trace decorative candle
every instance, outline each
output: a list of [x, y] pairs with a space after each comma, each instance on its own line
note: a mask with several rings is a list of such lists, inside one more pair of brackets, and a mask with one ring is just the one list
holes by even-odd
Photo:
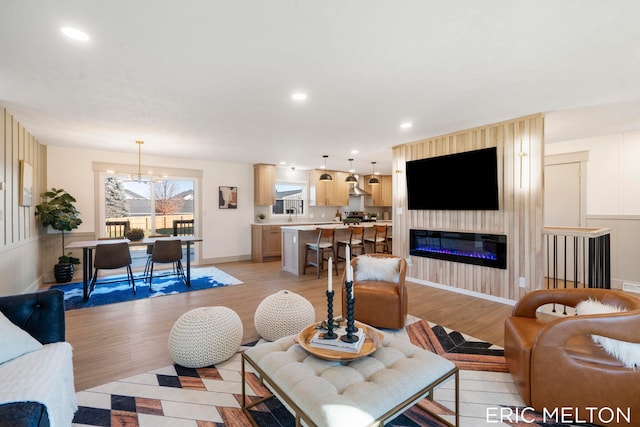
[[[351, 265], [349, 265], [349, 275], [351, 279], [349, 280], [353, 282], [353, 274], [354, 276], [353, 270], [353, 266]], [[353, 299], [354, 297], [354, 293], [353, 286], [351, 287], [351, 291], [350, 298]]]
[[350, 245], [346, 245], [345, 250], [345, 256], [346, 268], [347, 272], [346, 279], [348, 282], [352, 281], [351, 271], [350, 264], [351, 259], [350, 254]]
[[328, 262], [328, 292], [332, 292], [332, 257], [329, 257]]

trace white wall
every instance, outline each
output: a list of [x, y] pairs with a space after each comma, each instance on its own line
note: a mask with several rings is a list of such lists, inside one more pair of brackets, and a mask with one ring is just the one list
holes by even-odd
[[637, 164], [640, 157], [640, 131], [633, 131], [545, 145], [545, 154], [550, 155], [581, 151], [589, 151], [589, 159], [586, 164], [586, 226], [611, 228], [611, 276], [613, 288], [622, 288], [624, 283], [640, 284], [640, 265], [637, 261], [637, 256], [640, 251], [640, 169]]
[[[143, 151], [142, 162], [144, 166], [166, 167], [201, 170], [203, 176], [200, 196], [202, 221], [200, 230], [203, 238], [201, 246], [201, 256], [204, 263], [235, 259], [249, 259], [251, 250], [250, 224], [253, 220], [253, 165], [244, 164], [151, 156], [146, 156]], [[84, 223], [74, 232], [81, 233], [95, 233], [96, 227], [95, 221], [97, 204], [95, 200], [93, 161], [108, 162], [137, 165], [137, 151], [124, 153], [57, 147], [47, 147], [47, 187], [64, 188], [77, 199], [77, 205]], [[238, 186], [238, 209], [218, 209], [218, 190], [218, 186]]]
[[545, 154], [549, 155], [589, 150], [589, 160], [587, 164], [587, 184], [586, 188], [587, 198], [586, 203], [587, 215], [640, 215], [640, 169], [637, 164], [640, 157], [640, 131], [621, 133], [545, 145]]

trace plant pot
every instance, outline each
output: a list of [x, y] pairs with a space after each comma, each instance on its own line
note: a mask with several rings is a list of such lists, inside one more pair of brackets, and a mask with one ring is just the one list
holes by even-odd
[[73, 277], [74, 271], [74, 265], [70, 263], [59, 263], [54, 266], [54, 275], [57, 283], [66, 283], [71, 281]]

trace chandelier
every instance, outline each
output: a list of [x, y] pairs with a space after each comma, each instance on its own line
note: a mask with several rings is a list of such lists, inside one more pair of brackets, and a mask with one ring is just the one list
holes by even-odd
[[[142, 173], [141, 152], [141, 148], [145, 141], [138, 140], [134, 142], [138, 145], [138, 161], [137, 182], [152, 182], [150, 181], [160, 182], [166, 179], [167, 177], [166, 175], [160, 176], [154, 176], [152, 169], [148, 171], [144, 174]], [[130, 179], [133, 179], [135, 177], [129, 176]]]

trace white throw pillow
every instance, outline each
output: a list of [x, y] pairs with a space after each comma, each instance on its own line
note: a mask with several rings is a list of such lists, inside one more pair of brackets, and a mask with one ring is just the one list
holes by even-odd
[[355, 277], [353, 278], [357, 281], [374, 280], [398, 283], [400, 274], [399, 269], [399, 258], [389, 258], [385, 257], [381, 258], [364, 255], [359, 255], [356, 269], [354, 272]]
[[0, 364], [33, 351], [41, 349], [43, 345], [33, 337], [6, 318], [2, 312], [0, 312]]
[[[592, 340], [599, 345], [610, 355], [618, 360], [629, 368], [633, 368], [640, 367], [640, 344], [617, 340], [597, 335], [592, 335]], [[583, 301], [576, 305], [576, 314], [581, 315], [614, 313], [628, 311], [621, 307], [604, 304], [596, 300], [588, 299], [590, 300]]]

